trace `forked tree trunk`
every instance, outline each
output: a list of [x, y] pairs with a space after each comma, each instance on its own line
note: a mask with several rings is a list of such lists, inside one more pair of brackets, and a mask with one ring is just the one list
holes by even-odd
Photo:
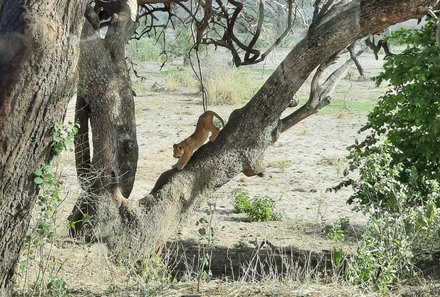
[[36, 197], [36, 188], [33, 182], [35, 169], [51, 159], [54, 123], [62, 122], [69, 99], [73, 96], [76, 90], [77, 73], [76, 66], [78, 60], [80, 35], [85, 7], [85, 1], [73, 0], [22, 1], [14, 0], [0, 1], [0, 296], [11, 294], [12, 279], [28, 227], [31, 213]]
[[[137, 166], [138, 154], [138, 148], [136, 136], [135, 111], [130, 79], [125, 58], [125, 46], [134, 32], [136, 24], [131, 17], [130, 7], [126, 4], [117, 13], [117, 19], [112, 20], [108, 25], [105, 38], [100, 37], [99, 24], [93, 24], [88, 20], [96, 20], [97, 16], [91, 7], [86, 10], [87, 17], [82, 34], [81, 53], [79, 64], [80, 72], [75, 117], [75, 121], [80, 122], [80, 130], [75, 139], [75, 150], [77, 173], [83, 192], [68, 220], [76, 222], [75, 228], [71, 230], [73, 234], [83, 234], [84, 213], [88, 217], [94, 217], [99, 197], [119, 185], [124, 196], [128, 197], [132, 190]], [[89, 155], [91, 151], [88, 132], [89, 122], [92, 130], [93, 156]]]
[[232, 113], [228, 123], [214, 143], [208, 143], [196, 152], [183, 171], [170, 170], [162, 174], [151, 193], [142, 199], [135, 201], [123, 199], [117, 189], [105, 199], [100, 199], [97, 204], [94, 230], [95, 234], [105, 240], [119, 260], [132, 262], [140, 257], [154, 255], [169, 236], [174, 233], [179, 223], [209, 194], [241, 172], [256, 173], [260, 171], [264, 152], [274, 139], [273, 135], [283, 131], [283, 120], [279, 118], [288, 105], [292, 97], [317, 66], [330, 60], [331, 56], [340, 51], [357, 40], [375, 32], [381, 31], [393, 24], [414, 17], [419, 17], [425, 13], [427, 6], [436, 1], [426, 0], [355, 0], [341, 9], [338, 15], [315, 27], [313, 31], [292, 50], [263, 86], [247, 105]]

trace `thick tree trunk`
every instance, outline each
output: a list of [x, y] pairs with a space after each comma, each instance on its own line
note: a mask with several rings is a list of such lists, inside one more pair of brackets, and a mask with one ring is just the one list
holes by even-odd
[[[80, 122], [81, 129], [75, 139], [76, 164], [78, 176], [83, 192], [74, 209], [69, 219], [76, 222], [74, 234], [82, 234], [83, 223], [83, 214], [94, 218], [97, 200], [104, 193], [114, 188], [115, 184], [120, 185], [123, 195], [128, 197], [132, 189], [136, 172], [138, 156], [138, 147], [136, 137], [135, 110], [127, 64], [125, 58], [125, 46], [129, 39], [134, 33], [136, 24], [131, 18], [131, 13], [129, 5], [124, 5], [121, 10], [117, 12], [117, 18], [110, 22], [105, 38], [101, 38], [99, 34], [99, 25], [86, 21], [82, 36], [80, 63], [79, 86], [76, 108], [76, 121]], [[88, 138], [88, 127], [89, 121], [92, 130], [93, 150], [93, 157], [90, 156], [90, 148]], [[92, 20], [98, 18], [90, 7], [87, 11], [87, 19]]]
[[316, 26], [306, 38], [297, 44], [264, 85], [246, 106], [232, 113], [228, 123], [214, 143], [208, 143], [196, 152], [183, 171], [170, 170], [162, 174], [151, 193], [139, 201], [124, 200], [117, 189], [112, 194], [113, 199], [101, 200], [97, 206], [96, 218], [99, 223], [95, 229], [96, 234], [105, 240], [119, 259], [133, 261], [144, 255], [154, 254], [170, 234], [174, 233], [177, 226], [206, 196], [242, 171], [259, 173], [264, 152], [272, 142], [273, 131], [283, 131], [283, 122], [280, 117], [293, 96], [314, 69], [353, 42], [374, 32], [378, 32], [395, 23], [423, 15], [429, 4], [436, 2], [427, 0], [356, 0], [342, 7], [337, 15]]
[[56, 122], [62, 122], [69, 99], [75, 94], [77, 75], [76, 68], [82, 22], [85, 6], [84, 1], [72, 0], [25, 1], [7, 0], [0, 7], [0, 295], [7, 295], [11, 293], [12, 279], [30, 219], [30, 214], [36, 198], [36, 188], [33, 182], [35, 169], [41, 166], [42, 162], [48, 162], [52, 155], [53, 128]]

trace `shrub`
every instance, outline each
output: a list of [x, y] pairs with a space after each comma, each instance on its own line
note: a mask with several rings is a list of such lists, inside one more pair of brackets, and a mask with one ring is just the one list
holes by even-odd
[[[355, 153], [364, 156], [381, 150], [381, 144], [384, 138], [396, 149], [389, 152], [393, 164], [401, 163], [404, 168], [415, 168], [418, 174], [427, 179], [440, 180], [440, 155], [438, 151], [440, 144], [440, 78], [438, 74], [440, 70], [440, 49], [435, 42], [436, 22], [430, 18], [422, 30], [408, 30], [402, 29], [394, 34], [393, 39], [400, 43], [404, 43], [408, 46], [402, 53], [389, 57], [384, 66], [384, 71], [375, 80], [378, 85], [385, 82], [390, 83], [390, 89], [379, 101], [377, 105], [369, 115], [367, 125], [361, 131], [371, 131], [366, 139], [355, 147]], [[406, 183], [410, 182], [412, 171], [404, 170], [398, 178], [402, 182]]]
[[169, 70], [164, 73], [165, 79], [165, 90], [172, 92], [177, 91], [182, 88], [194, 88], [198, 86], [198, 82], [195, 78], [192, 70], [186, 67], [177, 67], [177, 68]]
[[269, 221], [280, 220], [281, 216], [275, 209], [275, 202], [270, 197], [264, 196], [257, 196], [250, 198], [246, 190], [241, 188], [237, 188], [232, 191], [230, 195], [234, 201], [233, 204], [234, 208], [237, 213], [247, 213], [249, 221], [253, 222], [260, 221]]
[[280, 220], [281, 217], [280, 214], [275, 211], [275, 205], [274, 201], [270, 197], [264, 196], [255, 196], [251, 201], [251, 206], [248, 210], [247, 213], [250, 221], [254, 222], [257, 221], [271, 221]]
[[346, 181], [340, 185], [352, 185], [354, 192], [347, 202], [356, 204], [358, 209], [370, 215], [370, 220], [355, 255], [348, 262], [346, 275], [353, 283], [373, 287], [383, 293], [403, 276], [412, 276], [416, 260], [429, 255], [438, 248], [440, 226], [438, 222], [438, 206], [440, 202], [440, 170], [440, 155], [438, 151], [440, 144], [440, 85], [440, 49], [435, 42], [436, 22], [432, 19], [428, 19], [426, 25], [420, 30], [400, 30], [392, 36], [397, 43], [404, 43], [408, 46], [402, 53], [389, 57], [384, 66], [384, 71], [376, 79], [376, 83], [390, 82], [390, 88], [369, 115], [367, 125], [360, 130], [370, 132], [362, 143], [358, 143], [351, 149], [349, 169], [344, 173], [359, 172], [359, 178]]
[[[353, 283], [371, 287], [383, 292], [402, 276], [411, 276], [414, 271], [415, 260], [434, 251], [439, 240], [438, 210], [436, 204], [440, 197], [440, 186], [437, 180], [427, 180], [417, 173], [416, 168], [405, 169], [402, 163], [393, 164], [392, 153], [396, 149], [385, 143], [379, 151], [358, 159], [360, 171], [360, 179], [352, 184], [355, 191], [351, 199], [358, 202], [358, 209], [368, 213], [371, 218], [358, 248], [356, 255], [350, 259], [347, 271], [347, 276]], [[399, 180], [403, 173], [410, 176], [410, 181], [406, 183]]]
[[252, 205], [248, 192], [241, 188], [237, 188], [233, 190], [232, 189], [231, 196], [233, 197], [234, 201], [233, 203], [234, 209], [237, 213], [246, 213], [251, 207], [251, 203]]

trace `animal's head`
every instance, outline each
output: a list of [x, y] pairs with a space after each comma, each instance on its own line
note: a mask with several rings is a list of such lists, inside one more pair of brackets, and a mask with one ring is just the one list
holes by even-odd
[[176, 158], [181, 158], [183, 156], [184, 152], [184, 148], [182, 144], [180, 143], [178, 144], [173, 144], [173, 157]]

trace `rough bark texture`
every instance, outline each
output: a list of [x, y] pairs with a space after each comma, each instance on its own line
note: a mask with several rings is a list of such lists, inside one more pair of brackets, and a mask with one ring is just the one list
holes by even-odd
[[0, 295], [7, 295], [11, 293], [12, 278], [30, 221], [30, 214], [36, 198], [36, 188], [33, 182], [33, 171], [43, 163], [49, 161], [52, 155], [53, 129], [55, 122], [62, 122], [69, 99], [74, 95], [77, 77], [76, 68], [82, 22], [85, 6], [84, 1], [72, 0], [25, 1], [5, 0], [0, 7]]
[[112, 199], [102, 200], [97, 209], [96, 217], [99, 224], [95, 230], [96, 234], [105, 240], [119, 259], [132, 261], [144, 255], [154, 254], [168, 236], [174, 232], [177, 226], [208, 194], [228, 181], [242, 171], [259, 173], [264, 152], [271, 143], [274, 130], [279, 129], [282, 125], [281, 115], [298, 89], [317, 66], [328, 61], [332, 56], [357, 40], [374, 32], [382, 31], [388, 26], [407, 19], [423, 15], [429, 5], [436, 1], [420, 0], [357, 0], [338, 8], [338, 14], [317, 25], [304, 40], [297, 44], [259, 91], [246, 106], [232, 113], [228, 123], [214, 143], [208, 143], [196, 152], [183, 171], [170, 170], [162, 174], [152, 192], [141, 200], [135, 201], [123, 200], [115, 190]]
[[[99, 34], [99, 24], [86, 21], [82, 35], [79, 83], [75, 117], [81, 128], [75, 139], [75, 148], [77, 172], [83, 192], [69, 219], [76, 222], [75, 233], [82, 233], [82, 220], [84, 212], [94, 217], [97, 201], [102, 194], [112, 189], [116, 184], [120, 185], [123, 195], [128, 197], [132, 189], [136, 172], [138, 156], [138, 148], [136, 136], [135, 113], [131, 85], [125, 58], [125, 45], [134, 32], [136, 24], [131, 18], [131, 12], [128, 5], [124, 5], [117, 13], [117, 19], [113, 19], [108, 25], [105, 38], [101, 38]], [[92, 130], [93, 150], [93, 157], [90, 156], [90, 147], [88, 137], [88, 128], [89, 122]], [[90, 6], [87, 10], [87, 20], [93, 20], [98, 18]]]

